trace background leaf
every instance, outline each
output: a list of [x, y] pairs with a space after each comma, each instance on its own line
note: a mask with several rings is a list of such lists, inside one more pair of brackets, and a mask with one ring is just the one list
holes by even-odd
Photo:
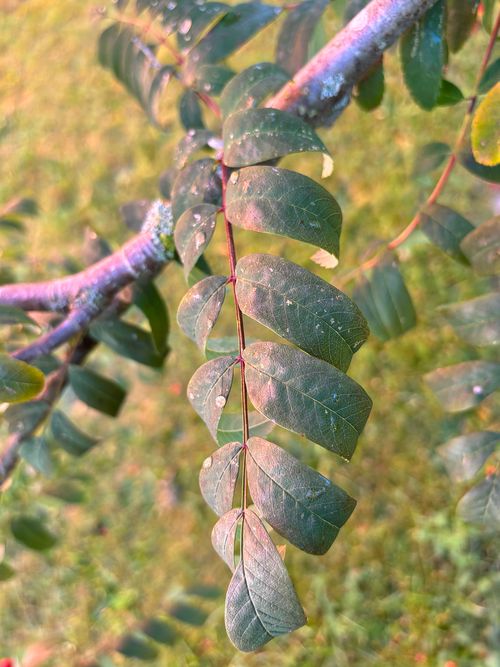
[[441, 306], [439, 310], [453, 327], [460, 338], [473, 345], [479, 346], [500, 345], [500, 293], [495, 292], [467, 301]]
[[239, 73], [228, 82], [221, 94], [220, 105], [224, 118], [234, 112], [252, 108], [259, 105], [267, 96], [279, 90], [289, 79], [289, 75], [284, 69], [273, 63], [264, 62], [255, 64]]
[[457, 511], [465, 521], [470, 522], [483, 524], [488, 528], [495, 530], [500, 529], [500, 479], [498, 475], [493, 475], [488, 477], [480, 484], [474, 487], [460, 500]]
[[444, 0], [438, 0], [403, 36], [400, 41], [401, 60], [405, 82], [413, 98], [423, 109], [428, 110], [432, 109], [437, 101], [441, 86], [441, 74], [444, 61], [443, 31], [444, 15]]
[[420, 226], [425, 235], [438, 247], [455, 260], [468, 264], [468, 261], [460, 247], [460, 243], [467, 234], [474, 230], [474, 226], [467, 220], [457, 212], [445, 206], [436, 203], [425, 206], [421, 214], [421, 221]]
[[26, 401], [38, 395], [44, 387], [45, 378], [42, 372], [33, 366], [5, 354], [0, 354], [0, 403], [5, 402], [11, 403], [23, 401]]
[[361, 108], [366, 111], [372, 111], [380, 105], [383, 99], [385, 86], [384, 79], [384, 73], [383, 60], [374, 67], [357, 83], [354, 99]]
[[50, 425], [51, 434], [56, 441], [65, 451], [74, 456], [82, 456], [95, 446], [99, 440], [84, 433], [74, 425], [68, 417], [64, 413], [59, 410], [55, 410], [52, 415]]
[[481, 164], [492, 167], [500, 163], [500, 141], [498, 137], [500, 125], [500, 83], [497, 83], [488, 93], [482, 101], [476, 111], [472, 122], [471, 139], [472, 148], [475, 159]]
[[72, 388], [78, 398], [91, 407], [110, 416], [114, 417], [118, 415], [126, 393], [122, 387], [113, 381], [103, 377], [87, 368], [83, 368], [74, 365], [70, 365], [69, 370], [69, 380]]
[[438, 448], [438, 452], [443, 460], [449, 474], [455, 482], [463, 482], [472, 479], [479, 471], [491, 454], [493, 453], [500, 443], [500, 434], [492, 431], [483, 431], [455, 437]]
[[457, 412], [469, 409], [478, 405], [490, 394], [500, 388], [500, 363], [496, 363], [484, 361], [469, 361], [458, 364], [437, 369], [425, 375], [424, 378], [446, 411]]
[[34, 517], [26, 515], [21, 515], [13, 518], [10, 524], [11, 532], [17, 541], [34, 550], [39, 551], [43, 551], [51, 549], [57, 543], [57, 539], [46, 527], [42, 521]]
[[463, 252], [472, 265], [474, 270], [480, 275], [495, 275], [500, 273], [500, 215], [482, 224], [466, 236], [461, 243], [461, 248]]
[[115, 319], [100, 320], [93, 323], [90, 328], [91, 336], [96, 340], [106, 345], [116, 353], [126, 358], [147, 366], [158, 368], [162, 366], [168, 350], [163, 345], [163, 350], [158, 351], [151, 333], [131, 323]]

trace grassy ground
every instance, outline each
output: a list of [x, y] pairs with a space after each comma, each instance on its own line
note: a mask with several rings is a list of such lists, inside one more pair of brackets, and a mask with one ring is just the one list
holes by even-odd
[[[346, 467], [320, 448], [277, 429], [274, 440], [337, 480], [359, 500], [358, 508], [329, 554], [317, 559], [289, 547], [286, 558], [310, 621], [307, 626], [254, 655], [237, 654], [226, 638], [223, 625], [223, 592], [229, 578], [210, 548], [210, 530], [215, 519], [200, 498], [197, 483], [198, 469], [212, 447], [207, 431], [187, 406], [184, 387], [201, 358], [173, 324], [170, 356], [164, 374], [145, 370], [101, 350], [94, 363], [130, 384], [130, 397], [118, 423], [68, 402], [68, 410], [87, 430], [107, 436], [101, 445], [81, 461], [60, 456], [55, 477], [49, 480], [19, 468], [11, 487], [0, 497], [0, 541], [17, 576], [0, 585], [0, 655], [21, 657], [35, 645], [51, 649], [48, 665], [63, 667], [85, 656], [92, 657], [106, 642], [150, 616], [165, 613], [179, 601], [188, 601], [207, 612], [202, 628], [174, 621], [182, 639], [164, 649], [154, 665], [221, 667], [293, 666], [322, 667], [499, 666], [500, 646], [497, 606], [500, 580], [495, 569], [496, 548], [492, 538], [456, 519], [454, 506], [463, 491], [450, 483], [435, 452], [437, 444], [484, 419], [492, 422], [494, 399], [485, 402], [479, 415], [446, 417], [422, 384], [421, 375], [434, 367], [474, 357], [474, 349], [461, 344], [436, 316], [436, 305], [480, 292], [481, 284], [417, 236], [403, 251], [404, 271], [419, 313], [419, 325], [401, 339], [382, 345], [373, 338], [356, 356], [351, 373], [374, 397], [374, 411], [351, 464]], [[7, 1], [0, 10], [0, 124], [0, 202], [18, 195], [33, 196], [41, 207], [24, 240], [0, 237], [0, 257], [10, 258], [23, 242], [27, 258], [13, 269], [17, 278], [60, 275], [63, 259], [78, 259], [84, 229], [89, 223], [116, 245], [128, 237], [117, 210], [132, 197], [157, 197], [157, 176], [168, 165], [179, 131], [162, 135], [148, 126], [138, 106], [94, 59], [100, 12], [91, 2]], [[335, 172], [326, 184], [340, 201], [345, 215], [341, 266], [354, 266], [371, 241], [392, 236], [407, 224], [436, 176], [411, 177], [416, 150], [429, 140], [452, 141], [465, 109], [456, 107], [427, 114], [417, 109], [403, 89], [395, 51], [387, 57], [387, 93], [381, 109], [368, 116], [352, 105], [333, 128], [321, 134], [335, 156]], [[9, 535], [8, 522], [13, 513], [25, 510], [45, 514], [61, 540], [45, 557], [17, 545]], [[457, 170], [443, 198], [478, 224], [491, 216], [492, 196], [487, 187]], [[240, 253], [263, 249], [283, 255], [333, 279], [310, 262], [311, 248], [282, 240], [237, 234]], [[467, 92], [486, 37], [479, 31], [450, 70], [449, 77]], [[159, 281], [173, 313], [185, 288], [180, 271], [171, 265]], [[271, 29], [235, 59], [235, 66], [270, 58]], [[49, 493], [68, 477], [81, 486], [85, 497], [80, 504], [62, 502]], [[220, 595], [209, 601], [185, 593], [199, 582], [220, 588]], [[318, 178], [318, 160], [300, 159], [293, 166]], [[215, 265], [223, 258], [222, 236], [213, 243]], [[111, 665], [129, 664], [125, 658], [113, 654]], [[229, 318], [220, 325], [230, 331]]]

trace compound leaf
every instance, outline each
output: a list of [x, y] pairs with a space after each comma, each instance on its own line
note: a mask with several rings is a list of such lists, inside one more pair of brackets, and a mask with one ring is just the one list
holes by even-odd
[[302, 550], [314, 554], [323, 554], [328, 550], [337, 536], [342, 525], [347, 521], [356, 504], [355, 500], [325, 477], [301, 462], [276, 445], [261, 438], [251, 437], [248, 442], [247, 466], [249, 488], [253, 500], [265, 519], [277, 532]]
[[212, 436], [216, 439], [218, 423], [229, 394], [233, 380], [234, 358], [229, 356], [223, 356], [209, 361], [202, 365], [193, 375], [188, 385], [187, 392], [188, 397], [193, 407], [206, 424]]
[[237, 281], [236, 288], [239, 305], [243, 312], [312, 355], [322, 359], [346, 371], [353, 355], [365, 341], [369, 333], [365, 319], [357, 307], [345, 294], [300, 266], [281, 258], [263, 254], [253, 254], [240, 259], [236, 268]]
[[218, 318], [225, 296], [227, 280], [226, 276], [209, 276], [194, 285], [184, 296], [179, 305], [177, 319], [179, 325], [186, 335], [190, 338], [203, 350], [209, 335]]
[[239, 470], [239, 456], [242, 449], [242, 444], [237, 442], [231, 442], [218, 449], [210, 456], [205, 459], [200, 470], [199, 481], [201, 491], [204, 498], [207, 503], [215, 513], [221, 516], [231, 509]]
[[266, 166], [246, 167], [233, 173], [228, 182], [226, 193], [226, 215], [233, 224], [249, 230], [282, 235], [316, 245], [338, 256], [339, 252], [339, 241], [342, 219], [340, 207], [328, 191], [307, 177], [292, 171]]
[[235, 76], [225, 87], [220, 98], [220, 105], [224, 118], [234, 112], [256, 107], [269, 95], [280, 89], [289, 79], [288, 73], [276, 64], [264, 62], [251, 66]]
[[192, 207], [183, 213], [178, 220], [174, 232], [174, 239], [176, 247], [183, 264], [185, 274], [187, 277], [209, 244], [215, 229], [218, 208], [211, 204], [199, 204]]
[[230, 167], [243, 167], [281, 157], [288, 154], [310, 151], [328, 154], [328, 150], [312, 128], [298, 117], [286, 112], [268, 108], [256, 108], [233, 112], [225, 121], [223, 127], [224, 153], [224, 163]]
[[248, 652], [256, 650], [275, 637], [293, 631], [305, 623], [306, 619], [282, 560], [259, 518], [250, 510], [246, 510], [243, 517], [242, 530], [242, 552], [240, 561], [234, 573], [227, 592], [225, 611], [226, 630], [231, 641], [239, 650]]
[[269, 342], [257, 342], [244, 350], [245, 372], [250, 399], [256, 408], [269, 419], [288, 429], [303, 435], [347, 460], [351, 458], [370, 411], [372, 403], [369, 397], [356, 382], [326, 362], [314, 358], [301, 351], [288, 346]]

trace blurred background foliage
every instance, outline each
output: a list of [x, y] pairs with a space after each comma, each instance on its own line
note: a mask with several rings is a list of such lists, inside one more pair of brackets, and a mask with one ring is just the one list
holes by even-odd
[[[498, 422], [498, 398], [489, 397], [476, 412], [446, 416], [422, 382], [422, 375], [435, 367], [478, 357], [475, 349], [459, 341], [437, 314], [436, 306], [485, 293], [485, 283], [416, 234], [401, 250], [402, 269], [418, 312], [418, 326], [399, 339], [383, 344], [372, 338], [353, 359], [352, 374], [374, 398], [374, 410], [352, 463], [347, 466], [319, 448], [277, 428], [271, 438], [337, 481], [359, 500], [357, 509], [328, 555], [314, 558], [289, 547], [286, 560], [309, 618], [308, 626], [250, 656], [236, 652], [224, 633], [223, 594], [229, 575], [210, 547], [210, 532], [215, 519], [198, 491], [198, 469], [213, 447], [206, 429], [185, 401], [186, 383], [202, 357], [172, 322], [171, 351], [164, 374], [149, 370], [99, 349], [94, 364], [131, 388], [120, 421], [108, 420], [65, 395], [65, 407], [88, 432], [104, 438], [83, 460], [60, 454], [50, 479], [22, 464], [0, 499], [0, 545], [16, 575], [0, 584], [0, 656], [29, 660], [46, 653], [46, 665], [74, 665], [106, 653], [108, 643], [151, 617], [166, 615], [178, 638], [162, 648], [151, 665], [355, 667], [376, 666], [497, 667], [500, 663], [498, 539], [484, 529], [463, 523], [454, 512], [464, 488], [451, 483], [436, 452], [437, 446], [454, 435]], [[171, 130], [163, 133], [151, 127], [137, 104], [96, 60], [96, 43], [106, 8], [87, 1], [3, 0], [0, 12], [0, 202], [22, 195], [38, 201], [39, 215], [29, 219], [27, 233], [0, 236], [1, 271], [10, 270], [15, 280], [54, 277], [83, 264], [82, 241], [89, 225], [115, 247], [131, 235], [120, 218], [119, 207], [131, 199], [158, 197], [157, 178], [169, 165], [179, 134], [175, 106], [177, 90], [171, 89]], [[413, 104], [404, 88], [394, 48], [386, 56], [386, 94], [381, 108], [368, 115], [352, 103], [333, 128], [320, 133], [335, 158], [335, 171], [324, 184], [336, 196], [344, 212], [340, 269], [353, 268], [372, 243], [398, 234], [433, 187], [437, 172], [414, 175], [415, 159], [424, 142], [453, 142], [465, 111], [465, 104], [426, 113]], [[457, 168], [441, 199], [478, 225], [499, 209], [494, 189]], [[22, 511], [44, 517], [59, 541], [46, 555], [25, 549], [11, 538], [9, 518]], [[281, 239], [237, 232], [237, 244], [242, 252], [270, 251], [301, 263], [331, 281], [335, 274], [310, 262], [311, 248]], [[467, 95], [488, 36], [479, 28], [446, 73]], [[272, 59], [276, 26], [272, 25], [229, 61], [237, 71], [254, 62]], [[173, 314], [186, 287], [180, 267], [168, 266], [158, 283]], [[318, 180], [321, 167], [316, 156], [300, 156], [284, 161]], [[215, 268], [225, 266], [224, 237], [216, 235], [210, 258]], [[329, 10], [323, 27], [329, 37], [342, 25], [339, 14]], [[100, 666], [132, 664], [129, 659], [112, 651]], [[231, 316], [218, 323], [220, 334], [232, 334]]]

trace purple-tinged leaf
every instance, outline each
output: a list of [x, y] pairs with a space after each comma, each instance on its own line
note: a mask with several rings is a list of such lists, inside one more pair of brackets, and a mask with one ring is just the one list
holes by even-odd
[[328, 154], [328, 150], [321, 140], [310, 126], [298, 117], [286, 112], [268, 108], [255, 108], [234, 112], [225, 121], [223, 127], [224, 153], [224, 163], [231, 167], [240, 167], [252, 165], [293, 153], [313, 151]]
[[353, 380], [326, 362], [316, 359], [301, 351], [288, 346], [269, 342], [258, 342], [246, 348], [243, 356], [245, 361], [245, 375], [250, 398], [254, 406], [269, 419], [290, 430], [303, 435], [347, 460], [352, 456], [371, 409], [372, 402], [363, 389]]
[[208, 203], [213, 204], [220, 207], [221, 201], [221, 183], [220, 179], [217, 175], [217, 166], [214, 160], [209, 158], [205, 158], [188, 165], [178, 173], [172, 187], [171, 200], [172, 198], [172, 214], [176, 222], [184, 212], [197, 204]]
[[287, 72], [280, 67], [272, 63], [263, 62], [254, 65], [246, 69], [231, 79], [222, 92], [220, 105], [224, 118], [234, 112], [256, 107], [269, 95], [280, 89], [290, 78]]
[[191, 129], [180, 141], [177, 146], [174, 157], [174, 162], [178, 170], [184, 168], [194, 154], [203, 149], [212, 147], [217, 144], [220, 140], [217, 135], [210, 131], [205, 129]]
[[204, 460], [199, 477], [199, 483], [202, 495], [207, 503], [215, 513], [221, 516], [228, 512], [232, 506], [235, 489], [239, 471], [239, 458], [242, 447], [242, 443], [232, 442], [225, 445]]
[[500, 528], [500, 477], [497, 473], [487, 477], [484, 481], [467, 492], [459, 502], [457, 510], [460, 516], [467, 522], [482, 524], [487, 528], [496, 531]]
[[179, 305], [177, 316], [178, 324], [186, 335], [190, 338], [203, 350], [205, 347], [206, 341], [216, 322], [224, 301], [227, 282], [227, 278], [223, 276], [209, 276], [193, 286], [185, 295]]
[[469, 263], [460, 247], [461, 242], [465, 236], [474, 230], [474, 226], [465, 218], [451, 208], [435, 203], [425, 206], [421, 214], [421, 222], [420, 226], [423, 232], [429, 239], [433, 243], [452, 258], [465, 264]]
[[235, 560], [235, 545], [236, 533], [239, 522], [242, 516], [242, 510], [239, 508], [234, 508], [229, 511], [220, 518], [214, 526], [212, 531], [211, 538], [213, 548], [220, 557], [228, 566], [233, 573], [236, 565]]
[[309, 45], [317, 25], [328, 4], [328, 0], [305, 0], [289, 10], [280, 30], [276, 52], [276, 62], [293, 76], [307, 61], [309, 56]]
[[211, 204], [198, 204], [189, 209], [182, 214], [178, 220], [174, 230], [174, 239], [176, 247], [183, 264], [185, 274], [187, 277], [210, 242], [215, 228], [218, 208]]
[[242, 553], [227, 592], [225, 611], [226, 630], [231, 641], [239, 650], [247, 652], [256, 650], [275, 637], [289, 633], [305, 624], [306, 619], [289, 576], [278, 552], [259, 518], [250, 510], [245, 510], [242, 527]]
[[265, 519], [282, 536], [304, 551], [314, 554], [324, 554], [330, 547], [337, 536], [342, 525], [347, 521], [354, 509], [356, 501], [329, 480], [276, 445], [261, 438], [251, 437], [248, 442], [247, 468], [249, 489], [253, 500]]
[[478, 346], [500, 345], [500, 293], [495, 292], [477, 298], [462, 302], [441, 306], [439, 310], [454, 329], [458, 336], [470, 344]]
[[472, 479], [479, 471], [489, 457], [500, 444], [500, 433], [491, 431], [483, 431], [456, 437], [450, 440], [438, 448], [438, 452], [443, 460], [449, 474], [455, 482], [463, 482]]
[[236, 269], [237, 280], [236, 287], [239, 306], [243, 312], [312, 355], [329, 362], [345, 372], [349, 366], [352, 356], [366, 340], [369, 333], [366, 321], [359, 309], [345, 294], [305, 269], [284, 259], [265, 254], [253, 254], [242, 258], [238, 263]]
[[424, 376], [425, 381], [436, 395], [445, 410], [449, 412], [458, 412], [472, 408], [478, 405], [492, 393], [500, 388], [500, 363], [481, 361], [467, 361], [462, 363], [434, 370]]
[[496, 216], [478, 227], [469, 233], [461, 242], [461, 248], [465, 255], [472, 265], [474, 270], [480, 275], [496, 275], [500, 273], [500, 216]]
[[235, 361], [234, 357], [224, 356], [207, 362], [197, 369], [188, 384], [187, 395], [194, 409], [206, 424], [215, 441], [217, 436], [217, 427], [231, 388]]
[[227, 185], [226, 196], [226, 216], [235, 225], [249, 230], [282, 235], [321, 247], [338, 256], [339, 252], [339, 241], [342, 219], [341, 211], [337, 202], [327, 190], [309, 178], [295, 172], [268, 166], [248, 167], [232, 173]]

